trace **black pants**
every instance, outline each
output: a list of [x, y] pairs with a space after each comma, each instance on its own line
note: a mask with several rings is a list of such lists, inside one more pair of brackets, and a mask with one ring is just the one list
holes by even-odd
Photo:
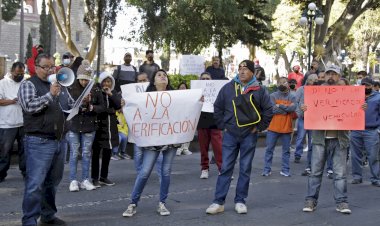
[[92, 179], [97, 180], [99, 180], [99, 169], [100, 153], [102, 149], [102, 162], [100, 176], [102, 178], [107, 178], [108, 176], [108, 171], [111, 155], [112, 150], [111, 149], [101, 148], [97, 145], [93, 145], [92, 161], [91, 174]]

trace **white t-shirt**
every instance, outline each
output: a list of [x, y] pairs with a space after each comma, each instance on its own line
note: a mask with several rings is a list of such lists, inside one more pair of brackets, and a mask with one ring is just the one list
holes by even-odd
[[[21, 106], [18, 104], [11, 104], [13, 105], [1, 106], [0, 107], [0, 128], [14, 128], [23, 126], [23, 115]], [[12, 79], [11, 79], [9, 74], [8, 74], [1, 80], [0, 81], [0, 99], [5, 99], [9, 100], [17, 98], [17, 94], [21, 84], [21, 82], [16, 82]]]

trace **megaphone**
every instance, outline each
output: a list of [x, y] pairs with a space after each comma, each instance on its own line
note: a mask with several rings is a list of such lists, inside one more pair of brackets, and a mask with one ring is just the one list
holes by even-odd
[[74, 73], [70, 68], [64, 67], [63, 66], [56, 74], [52, 74], [48, 76], [48, 80], [50, 83], [54, 83], [57, 82], [61, 85], [67, 87], [73, 84], [75, 77]]

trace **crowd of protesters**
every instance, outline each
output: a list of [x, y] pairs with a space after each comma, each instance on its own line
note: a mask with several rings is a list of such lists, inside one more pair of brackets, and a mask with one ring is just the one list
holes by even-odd
[[[149, 82], [146, 92], [173, 91], [168, 74], [154, 62], [154, 51], [146, 51], [146, 60], [138, 69], [131, 64], [132, 56], [129, 52], [124, 55], [124, 63], [116, 68], [113, 73], [102, 72], [81, 105], [77, 115], [66, 121], [67, 113], [89, 84], [93, 84], [94, 72], [89, 62], [68, 52], [62, 56], [63, 64], [56, 67], [53, 57], [43, 52], [43, 47], [39, 45], [32, 48], [32, 58], [26, 62], [31, 78], [25, 78], [25, 64], [18, 62], [13, 64], [10, 71], [0, 82], [0, 183], [6, 179], [10, 164], [11, 151], [16, 140], [18, 145], [19, 168], [25, 181], [25, 190], [22, 206], [23, 212], [22, 225], [36, 225], [39, 217], [42, 225], [65, 225], [64, 221], [55, 216], [57, 209], [55, 203], [56, 190], [62, 178], [65, 158], [69, 161], [69, 191], [91, 190], [116, 184], [108, 174], [111, 160], [133, 158], [137, 174], [130, 203], [122, 215], [129, 218], [136, 214], [137, 206], [152, 169], [156, 168], [160, 183], [159, 201], [157, 211], [163, 217], [171, 214], [166, 205], [170, 183], [171, 168], [175, 156], [192, 154], [189, 143], [158, 146], [140, 147], [134, 144], [133, 156], [127, 156], [128, 128], [122, 109], [125, 103], [121, 96], [121, 86], [129, 83]], [[218, 177], [213, 202], [205, 211], [209, 214], [216, 214], [224, 211], [224, 203], [230, 187], [234, 167], [237, 162], [240, 166], [234, 201], [236, 213], [245, 214], [248, 210], [245, 200], [247, 198], [253, 159], [259, 132], [266, 132], [266, 147], [262, 176], [270, 177], [273, 172], [271, 166], [277, 140], [281, 139], [282, 151], [281, 176], [292, 177], [290, 166], [292, 143], [295, 143], [294, 162], [299, 164], [303, 153], [307, 150], [307, 159], [303, 176], [308, 176], [306, 196], [303, 212], [312, 212], [317, 208], [320, 186], [325, 171], [328, 178], [334, 180], [334, 196], [337, 211], [346, 214], [351, 213], [347, 196], [347, 161], [351, 159], [352, 184], [363, 184], [363, 164], [369, 164], [372, 186], [380, 187], [379, 150], [380, 102], [379, 83], [374, 81], [363, 71], [357, 73], [357, 85], [365, 85], [365, 103], [362, 107], [365, 112], [365, 131], [323, 130], [305, 130], [304, 125], [304, 112], [308, 110], [304, 100], [304, 87], [311, 85], [349, 85], [338, 66], [330, 65], [323, 68], [314, 60], [311, 70], [303, 76], [300, 66], [294, 65], [289, 76], [278, 78], [276, 91], [270, 94], [262, 83], [265, 79], [264, 69], [257, 63], [245, 59], [238, 66], [238, 72], [220, 91], [214, 104], [214, 113], [202, 112], [197, 128], [200, 153], [200, 179], [209, 178], [209, 153], [210, 143], [216, 164]], [[65, 67], [70, 68], [75, 73], [75, 82], [67, 88], [56, 83], [49, 84], [48, 76]], [[212, 64], [199, 76], [200, 80], [222, 80], [226, 79], [219, 57], [212, 57]], [[188, 89], [187, 83], [180, 83], [177, 89]], [[81, 178], [77, 176], [77, 163], [81, 164]], [[251, 112], [247, 118], [245, 112]], [[295, 127], [297, 132], [293, 140]]]

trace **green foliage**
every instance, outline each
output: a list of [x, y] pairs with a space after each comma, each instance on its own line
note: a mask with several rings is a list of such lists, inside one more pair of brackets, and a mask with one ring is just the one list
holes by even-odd
[[175, 89], [177, 89], [179, 85], [180, 84], [184, 82], [187, 84], [188, 88], [190, 88], [190, 81], [193, 80], [198, 80], [199, 78], [199, 76], [197, 75], [188, 75], [174, 74], [170, 74], [169, 77], [170, 82], [171, 86]]
[[46, 14], [46, 7], [45, 0], [43, 0], [42, 3], [40, 19], [40, 23], [39, 30], [40, 37], [39, 44], [43, 45], [44, 49], [44, 52], [49, 53], [50, 53], [51, 45], [51, 39], [52, 21], [51, 14]]
[[28, 35], [26, 49], [26, 55], [25, 59], [27, 59], [31, 57], [32, 57], [32, 53], [33, 41], [31, 34], [29, 33]]
[[20, 4], [20, 0], [3, 0], [2, 3], [1, 7], [2, 13], [2, 19], [7, 22], [13, 19], [17, 14], [18, 10], [21, 6]]

